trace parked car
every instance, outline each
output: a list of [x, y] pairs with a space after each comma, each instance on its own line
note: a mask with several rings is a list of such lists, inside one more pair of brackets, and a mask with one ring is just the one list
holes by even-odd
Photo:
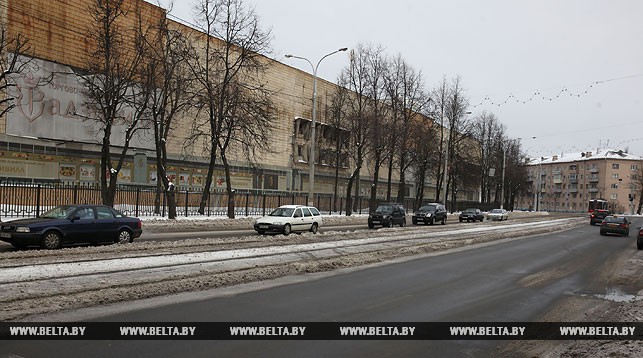
[[475, 208], [468, 208], [461, 212], [459, 216], [459, 221], [462, 222], [466, 220], [467, 222], [471, 221], [475, 222], [478, 221], [482, 222], [484, 220], [484, 216], [483, 212], [479, 209]]
[[603, 219], [608, 216], [612, 214], [609, 210], [597, 209], [599, 210], [594, 210], [590, 216], [590, 223], [591, 225], [595, 225], [597, 223], [602, 223]]
[[492, 209], [491, 211], [487, 213], [487, 219], [489, 220], [496, 221], [496, 220], [500, 221], [504, 220], [508, 220], [508, 212], [504, 209]]
[[257, 220], [254, 224], [254, 230], [263, 235], [268, 232], [277, 233], [288, 235], [292, 232], [300, 233], [305, 231], [309, 231], [316, 235], [323, 222], [321, 214], [317, 208], [311, 206], [295, 205], [283, 205], [273, 211], [268, 215]]
[[381, 204], [376, 208], [374, 212], [370, 213], [368, 219], [368, 227], [373, 229], [376, 225], [380, 225], [384, 227], [390, 227], [394, 225], [398, 225], [402, 227], [406, 225], [406, 216], [404, 207], [400, 204], [392, 203], [385, 204]]
[[140, 219], [126, 216], [120, 212], [108, 206], [96, 205], [62, 205], [53, 208], [36, 218], [19, 219], [2, 223], [0, 227], [0, 240], [8, 242], [17, 248], [24, 248], [30, 246], [39, 246], [45, 249], [57, 249], [68, 243], [130, 243], [142, 234], [142, 225]]
[[420, 207], [413, 215], [412, 218], [412, 223], [415, 224], [421, 223], [433, 225], [436, 222], [440, 222], [444, 225], [445, 223], [446, 225], [447, 213], [446, 207], [442, 204], [436, 203], [430, 203]]
[[639, 250], [643, 250], [643, 227], [639, 227], [639, 228], [637, 236], [637, 249]]
[[611, 215], [604, 218], [600, 226], [600, 234], [605, 235], [609, 233], [614, 234], [618, 234], [624, 236], [629, 236], [629, 229], [630, 223], [625, 216], [613, 216]]

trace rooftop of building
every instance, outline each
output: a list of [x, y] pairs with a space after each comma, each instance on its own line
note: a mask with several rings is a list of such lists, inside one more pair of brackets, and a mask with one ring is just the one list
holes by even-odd
[[527, 164], [532, 165], [559, 163], [565, 163], [580, 162], [603, 159], [640, 161], [643, 160], [641, 157], [627, 153], [623, 150], [607, 149], [600, 149], [595, 152], [590, 151], [574, 153], [562, 153], [559, 155], [555, 155], [537, 158], [530, 158]]

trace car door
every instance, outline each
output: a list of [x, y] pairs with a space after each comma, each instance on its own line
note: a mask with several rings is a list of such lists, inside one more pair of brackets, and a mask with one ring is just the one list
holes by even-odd
[[95, 225], [95, 215], [93, 207], [80, 207], [69, 217], [70, 221], [70, 225], [66, 225], [65, 235], [68, 241], [81, 242], [93, 242], [97, 240]]
[[304, 224], [302, 228], [302, 230], [304, 230], [309, 231], [312, 226], [314, 219], [312, 212], [307, 208], [302, 208], [302, 210], [304, 217]]
[[293, 216], [291, 227], [293, 231], [300, 231], [305, 230], [305, 219], [303, 213], [302, 208], [297, 208], [294, 213]]
[[97, 235], [101, 241], [111, 241], [115, 240], [119, 226], [117, 220], [112, 211], [109, 207], [103, 206], [98, 206], [94, 209], [96, 209], [97, 219], [96, 218], [95, 228], [97, 232]]

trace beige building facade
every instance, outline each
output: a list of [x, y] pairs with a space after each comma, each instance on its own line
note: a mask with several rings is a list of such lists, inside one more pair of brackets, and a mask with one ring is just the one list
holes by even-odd
[[[603, 149], [592, 152], [571, 153], [533, 159], [529, 163], [528, 187], [522, 196], [518, 197], [514, 206], [516, 209], [567, 212], [588, 212], [590, 200], [602, 199], [606, 200], [611, 210], [618, 213], [630, 213], [635, 209], [634, 205], [638, 205], [638, 197], [641, 190], [641, 174], [643, 166], [643, 159], [620, 150], [608, 149]], [[630, 201], [631, 196], [634, 200]]]
[[[93, 184], [100, 180], [100, 151], [101, 135], [92, 122], [83, 117], [83, 88], [74, 73], [85, 69], [92, 46], [86, 35], [92, 26], [88, 11], [91, 0], [63, 0], [53, 6], [47, 0], [0, 0], [0, 16], [11, 34], [21, 34], [30, 40], [32, 65], [17, 81], [18, 86], [10, 91], [10, 95], [16, 98], [16, 107], [0, 120], [0, 180], [44, 181]], [[311, 74], [264, 56], [267, 67], [263, 80], [271, 92], [276, 115], [269, 149], [262, 150], [256, 161], [248, 162], [238, 149], [228, 156], [232, 166], [231, 184], [234, 189], [241, 190], [307, 193], [312, 110], [313, 78]], [[334, 83], [317, 78], [317, 103], [315, 193], [333, 194], [337, 174], [339, 196], [346, 195], [347, 179], [356, 167], [348, 153], [340, 152], [338, 169], [335, 165], [337, 152], [333, 148], [337, 136], [344, 138], [349, 135], [348, 131], [330, 126], [329, 109], [332, 97], [337, 89]], [[202, 190], [207, 176], [208, 150], [203, 141], [186, 147], [185, 140], [189, 135], [194, 114], [186, 112], [174, 128], [167, 143], [169, 160], [168, 174], [179, 189]], [[118, 184], [154, 186], [158, 182], [152, 136], [143, 134], [134, 141], [123, 168], [118, 174]], [[163, 9], [142, 0], [125, 0], [131, 14], [139, 10], [148, 22], [167, 16]], [[369, 197], [373, 170], [368, 158], [361, 170], [360, 197]], [[226, 183], [223, 167], [215, 169], [211, 190], [224, 190]], [[459, 187], [459, 194], [465, 201], [479, 198], [479, 189]], [[425, 181], [425, 199], [436, 198], [435, 178], [431, 176]], [[388, 170], [380, 170], [378, 197], [385, 198]], [[180, 23], [171, 21], [171, 26], [196, 38], [204, 37], [193, 29]], [[418, 187], [407, 173], [406, 197], [412, 197]], [[392, 198], [397, 196], [399, 168], [393, 171]], [[118, 147], [124, 128], [112, 135], [112, 144]], [[129, 16], [122, 25], [124, 29], [134, 25], [135, 16]], [[347, 66], [349, 62], [348, 53], [338, 53], [336, 57], [344, 56]], [[51, 77], [45, 84], [38, 80]]]

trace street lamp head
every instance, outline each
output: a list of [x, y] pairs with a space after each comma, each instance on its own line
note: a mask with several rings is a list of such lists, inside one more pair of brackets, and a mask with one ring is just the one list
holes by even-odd
[[346, 51], [349, 49], [346, 47], [342, 48], [341, 48], [337, 51]]
[[286, 54], [285, 57], [286, 58], [291, 58], [294, 56], [290, 54]]

